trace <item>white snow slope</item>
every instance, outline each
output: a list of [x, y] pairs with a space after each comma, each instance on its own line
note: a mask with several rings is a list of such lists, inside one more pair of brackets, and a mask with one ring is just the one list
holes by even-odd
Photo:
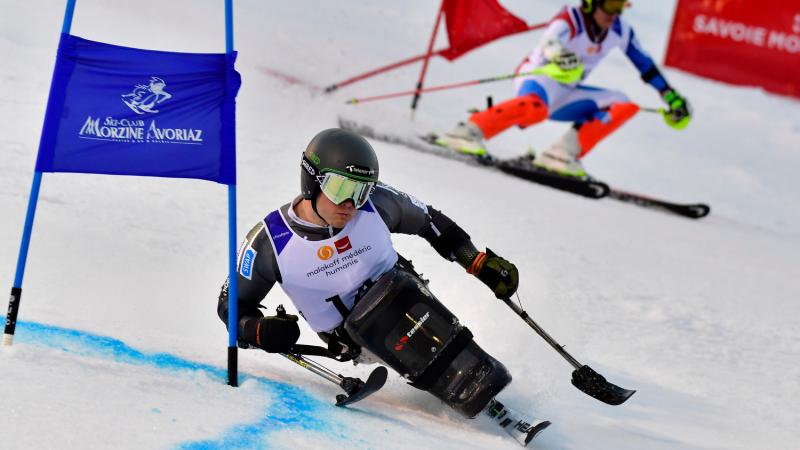
[[[520, 299], [541, 325], [579, 359], [617, 384], [639, 391], [621, 407], [604, 405], [570, 386], [571, 367], [478, 282], [441, 258], [421, 239], [399, 235], [394, 243], [430, 279], [433, 292], [473, 330], [478, 343], [507, 365], [515, 378], [502, 397], [511, 407], [554, 422], [531, 446], [543, 449], [791, 449], [800, 446], [800, 327], [796, 327], [800, 311], [800, 192], [792, 175], [800, 162], [800, 103], [755, 89], [734, 87], [666, 69], [667, 78], [692, 101], [697, 116], [684, 132], [673, 132], [656, 115], [640, 114], [584, 160], [591, 173], [615, 186], [680, 201], [706, 201], [714, 208], [709, 218], [693, 221], [609, 200], [592, 201], [477, 168], [374, 141], [384, 180], [445, 211], [469, 232], [478, 246], [488, 246], [517, 264], [521, 273]], [[0, 349], [0, 448], [517, 448], [517, 444], [483, 418], [465, 421], [429, 395], [409, 387], [394, 373], [383, 391], [347, 410], [331, 406], [337, 388], [279, 357], [259, 351], [240, 351], [241, 388], [225, 386], [226, 332], [215, 313], [218, 290], [227, 273], [227, 193], [224, 186], [200, 181], [49, 173], [44, 177], [27, 268], [15, 346]], [[236, 45], [243, 82], [238, 98], [238, 235], [298, 193], [299, 153], [316, 132], [335, 125], [338, 113], [378, 117], [388, 126], [408, 127], [408, 98], [346, 107], [346, 98], [412, 89], [419, 65], [354, 85], [328, 97], [268, 74], [277, 70], [319, 87], [425, 50], [438, 2], [421, 0], [239, 1], [235, 4]], [[0, 19], [0, 233], [0, 271], [11, 286], [64, 5], [62, 0], [5, 1]], [[137, 1], [79, 0], [72, 29], [74, 35], [121, 45], [177, 51], [224, 52], [223, 2], [207, 0]], [[539, 37], [532, 32], [496, 42], [453, 63], [433, 60], [427, 86], [509, 73]], [[446, 130], [491, 94], [497, 102], [511, 95], [510, 82], [424, 95], [414, 124], [424, 130]], [[637, 2], [626, 14], [646, 47], [661, 62], [675, 1]], [[644, 106], [658, 106], [659, 99], [618, 52], [588, 80], [593, 84], [621, 89]], [[498, 156], [511, 156], [532, 146], [540, 149], [565, 130], [564, 123], [548, 123], [522, 131], [513, 129], [491, 143]], [[558, 0], [504, 0], [506, 7], [533, 24], [548, 18], [562, 5]], [[369, 368], [323, 362], [343, 373], [364, 377]], [[271, 308], [289, 300], [276, 288], [264, 302]], [[318, 342], [306, 327], [301, 342]]]

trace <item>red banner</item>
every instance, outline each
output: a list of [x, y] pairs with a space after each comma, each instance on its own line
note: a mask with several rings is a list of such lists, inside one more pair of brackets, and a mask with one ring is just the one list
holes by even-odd
[[738, 85], [760, 86], [769, 91], [800, 98], [800, 0], [762, 0], [757, 2], [750, 0], [679, 0], [676, 11], [665, 64], [698, 75]]
[[444, 11], [450, 48], [440, 53], [444, 57], [451, 61], [471, 50], [501, 37], [511, 34], [529, 30], [529, 28], [525, 21], [515, 16], [498, 4], [497, 0], [444, 0]]

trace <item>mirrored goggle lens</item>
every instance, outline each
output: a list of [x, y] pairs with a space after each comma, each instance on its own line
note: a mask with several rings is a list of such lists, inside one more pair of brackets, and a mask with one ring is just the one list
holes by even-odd
[[332, 173], [328, 173], [323, 176], [321, 183], [321, 189], [328, 199], [337, 205], [347, 200], [353, 200], [355, 207], [360, 208], [367, 200], [374, 186], [374, 182], [365, 182], [354, 180], [338, 174]]
[[609, 14], [621, 14], [624, 10], [627, 4], [627, 0], [606, 0], [600, 4], [600, 8], [605, 12]]

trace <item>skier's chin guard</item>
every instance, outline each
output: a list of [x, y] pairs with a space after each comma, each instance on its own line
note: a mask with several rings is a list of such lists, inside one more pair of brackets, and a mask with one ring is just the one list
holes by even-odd
[[381, 277], [358, 302], [345, 321], [344, 328], [355, 342], [378, 356], [388, 365], [409, 380], [413, 386], [429, 392], [466, 417], [475, 417], [512, 379], [504, 365], [488, 354], [473, 341], [471, 332], [446, 308], [436, 298], [417, 275], [399, 266]]

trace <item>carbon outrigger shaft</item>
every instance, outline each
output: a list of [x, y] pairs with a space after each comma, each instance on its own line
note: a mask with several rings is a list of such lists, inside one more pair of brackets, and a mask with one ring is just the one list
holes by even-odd
[[572, 374], [572, 384], [577, 388], [588, 395], [610, 405], [618, 405], [623, 403], [637, 391], [622, 388], [609, 382], [602, 376], [586, 365], [581, 364], [573, 357], [545, 331], [519, 306], [513, 303], [510, 299], [500, 299], [505, 303], [576, 369]]

